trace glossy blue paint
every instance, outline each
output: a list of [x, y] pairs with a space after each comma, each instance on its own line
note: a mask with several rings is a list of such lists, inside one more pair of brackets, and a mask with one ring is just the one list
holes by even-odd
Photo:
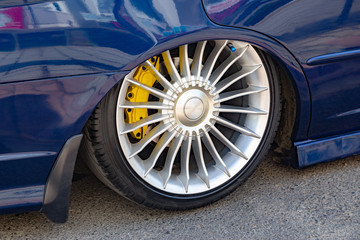
[[36, 185], [45, 183], [47, 176], [46, 170], [52, 166], [52, 159], [56, 158], [57, 152], [52, 152], [39, 151], [37, 152], [26, 152], [16, 153], [0, 154], [0, 175], [1, 179], [0, 184], [0, 190], [5, 189], [16, 188], [20, 186]]
[[0, 214], [4, 214], [21, 212], [30, 211], [39, 211], [42, 205], [43, 201], [43, 197], [45, 185], [37, 185], [33, 186], [14, 188], [10, 189], [0, 190]]
[[[6, 9], [0, 12], [9, 14], [9, 10], [21, 15], [24, 21], [10, 26], [5, 25], [6, 29], [0, 29], [0, 39], [2, 43], [0, 51], [0, 106], [0, 114], [4, 116], [0, 124], [0, 154], [6, 157], [0, 163], [2, 173], [1, 178], [4, 184], [0, 189], [40, 185], [45, 183], [58, 153], [68, 138], [79, 133], [96, 105], [102, 98], [127, 72], [112, 72], [120, 70], [130, 70], [147, 59], [164, 51], [186, 43], [209, 39], [227, 38], [250, 42], [272, 55], [287, 71], [295, 86], [298, 99], [298, 113], [303, 119], [296, 124], [295, 139], [305, 140], [310, 116], [310, 98], [306, 80], [300, 66], [292, 54], [271, 38], [256, 32], [219, 26], [210, 22], [204, 11], [200, 0], [166, 1], [155, 0], [149, 5], [140, 0], [105, 1], [103, 6], [97, 9], [80, 0], [67, 0]], [[25, 157], [14, 161], [12, 157], [21, 155]], [[53, 154], [39, 156], [36, 154], [45, 152]], [[6, 174], [12, 168], [15, 174]], [[33, 157], [25, 158], [28, 153]]]
[[[0, 123], [0, 154], [12, 154], [27, 152], [54, 152], [58, 153], [65, 141], [71, 136], [80, 133], [84, 124], [96, 105], [102, 98], [127, 72], [116, 73], [100, 74], [88, 76], [67, 77], [54, 79], [0, 85], [0, 113], [3, 117]], [[57, 155], [49, 155], [53, 157]]]
[[[0, 14], [7, 16], [10, 21], [0, 23], [0, 113], [3, 118], [0, 122], [0, 207], [5, 206], [6, 211], [37, 210], [42, 203], [39, 196], [44, 194], [43, 189], [37, 186], [44, 186], [55, 160], [67, 139], [74, 135], [79, 134], [89, 116], [98, 103], [115, 84], [130, 70], [154, 55], [189, 42], [212, 39], [231, 39], [249, 42], [271, 55], [288, 74], [294, 86], [297, 102], [297, 119], [293, 136], [294, 141], [308, 140], [308, 130], [310, 125], [309, 136], [314, 138], [348, 131], [359, 130], [360, 101], [353, 101], [359, 97], [359, 60], [355, 58], [341, 58], [342, 61], [314, 66], [307, 65], [307, 60], [334, 53], [341, 54], [359, 49], [359, 2], [347, 1], [294, 1], [204, 0], [204, 6], [211, 20], [207, 16], [200, 0], [154, 0], [147, 2], [140, 0], [103, 0], [101, 5], [94, 5], [95, 1], [64, 0], [0, 9]], [[24, 188], [38, 188], [35, 195], [25, 193], [14, 194]], [[8, 197], [21, 208], [5, 205], [1, 201]], [[299, 161], [307, 161], [307, 156], [302, 154]], [[298, 149], [307, 149], [302, 144]], [[309, 8], [318, 10], [315, 14]], [[323, 3], [329, 8], [322, 8]]]
[[55, 0], [4, 0], [0, 1], [0, 8], [10, 7], [21, 6], [28, 5], [36, 3], [40, 3], [53, 1]]
[[360, 49], [356, 49], [358, 50], [353, 50], [337, 53], [333, 53], [315, 57], [311, 58], [307, 61], [307, 64], [311, 66], [316, 65], [329, 63], [342, 61], [345, 60], [356, 58], [360, 58]]
[[[303, 121], [298, 122], [294, 136], [296, 140], [306, 139], [307, 123], [310, 118], [310, 97], [301, 67], [285, 48], [281, 48], [277, 42], [261, 34], [255, 32], [232, 30], [226, 27], [220, 27], [210, 22], [203, 10], [201, 1], [166, 1], [166, 6], [159, 0], [153, 1], [152, 5], [144, 4], [142, 0], [132, 1], [108, 0], [104, 1], [102, 7], [95, 9], [87, 5], [81, 0], [70, 0], [38, 4], [15, 9], [21, 12], [26, 20], [26, 24], [21, 25], [24, 29], [0, 30], [0, 37], [8, 48], [0, 52], [0, 83], [48, 78], [67, 75], [78, 75], [122, 69], [130, 70], [148, 58], [166, 49], [173, 48], [185, 43], [206, 39], [223, 38], [230, 38], [251, 42], [275, 56], [288, 71], [294, 82], [298, 98], [299, 115], [303, 116]], [[190, 2], [193, 7], [188, 9]], [[4, 37], [10, 34], [12, 37]], [[27, 13], [31, 10], [33, 14]]]
[[360, 75], [358, 55], [351, 55], [355, 58], [342, 58], [343, 61], [315, 66], [310, 66], [306, 63], [316, 57], [331, 54], [338, 54], [345, 55], [351, 51], [360, 50], [360, 1], [346, 0], [337, 0], [333, 1], [323, 0], [314, 1], [302, 0], [279, 0], [275, 1], [261, 0], [257, 1], [241, 0], [224, 1], [220, 0], [203, 0], [208, 16], [215, 22], [222, 25], [233, 26], [257, 31], [267, 35], [279, 42], [294, 55], [302, 66], [308, 80], [312, 98], [312, 117], [308, 137], [316, 138], [349, 132], [350, 131], [359, 130], [359, 114], [353, 114], [346, 117], [340, 117], [345, 112], [360, 110], [360, 100], [354, 101], [360, 94]]
[[[80, 133], [88, 118], [97, 104], [102, 98], [127, 72], [118, 73], [98, 74], [87, 76], [66, 77], [60, 78], [0, 85], [0, 113], [2, 117], [0, 124], [0, 191], [11, 188], [15, 189], [27, 186], [45, 185], [48, 176], [56, 158], [63, 145], [69, 137]], [[23, 200], [25, 196], [19, 194], [13, 196]], [[33, 203], [38, 206], [38, 201]]]
[[360, 153], [360, 132], [356, 132], [351, 134], [347, 134], [331, 138], [301, 142], [295, 143], [299, 159], [299, 168], [302, 168], [319, 163], [325, 162], [346, 157]]
[[[8, 20], [12, 17], [18, 22], [17, 26], [11, 26], [0, 30], [0, 38], [2, 42], [0, 49], [0, 83], [39, 79], [44, 79], [61, 76], [68, 76], [93, 73], [117, 71], [134, 67], [133, 63], [145, 52], [149, 50], [158, 43], [168, 38], [172, 38], [207, 27], [208, 20], [202, 9], [200, 0], [192, 2], [193, 8], [188, 9], [189, 1], [165, 1], [154, 0], [151, 5], [141, 0], [105, 0], [97, 6], [93, 2], [78, 0], [66, 0], [0, 10], [5, 14], [9, 15]], [[187, 8], [186, 14], [181, 14], [179, 10]], [[22, 18], [15, 18], [14, 14], [22, 15]], [[12, 9], [16, 12], [6, 13]]]
[[312, 94], [313, 107], [311, 124], [309, 130], [311, 138], [318, 138], [327, 135], [340, 135], [338, 133], [355, 131], [359, 130], [360, 108], [360, 73], [359, 69], [360, 63], [360, 59], [353, 59], [339, 62], [316, 66], [307, 68], [308, 76], [310, 76], [317, 79], [317, 83], [312, 85], [314, 89], [315, 87], [317, 92], [323, 92], [320, 95]]

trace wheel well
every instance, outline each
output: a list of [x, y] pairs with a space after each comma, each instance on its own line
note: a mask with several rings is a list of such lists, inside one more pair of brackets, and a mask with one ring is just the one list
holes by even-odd
[[293, 137], [295, 123], [296, 121], [297, 109], [295, 88], [291, 79], [292, 78], [283, 65], [276, 57], [268, 53], [264, 54], [268, 55], [276, 66], [279, 77], [281, 89], [281, 99], [282, 105], [280, 121], [274, 142], [273, 147], [275, 153], [280, 154], [286, 158], [286, 159], [291, 158], [293, 163], [294, 159], [294, 154]]
[[[281, 114], [280, 121], [274, 142], [272, 146], [274, 152], [279, 154], [290, 162], [290, 164], [295, 163], [295, 167], [297, 161], [296, 157], [295, 150], [293, 143], [294, 136], [293, 135], [296, 122], [297, 108], [296, 86], [294, 86], [291, 75], [286, 68], [283, 63], [279, 58], [268, 51], [254, 46], [265, 55], [272, 61], [275, 65], [280, 82], [281, 92]], [[113, 86], [116, 87], [117, 85]]]

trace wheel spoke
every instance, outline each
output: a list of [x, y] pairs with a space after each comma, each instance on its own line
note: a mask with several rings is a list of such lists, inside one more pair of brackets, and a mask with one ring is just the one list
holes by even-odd
[[202, 146], [201, 143], [201, 139], [199, 135], [196, 135], [195, 138], [193, 149], [195, 157], [196, 162], [198, 167], [198, 176], [204, 181], [208, 188], [210, 188], [209, 176], [206, 168], [204, 159], [203, 154]]
[[152, 87], [146, 85], [135, 80], [128, 78], [124, 78], [130, 83], [136, 85], [150, 92], [155, 96], [163, 99], [167, 99], [171, 101], [173, 101], [176, 99], [171, 96], [170, 96], [165, 93], [164, 92]]
[[222, 142], [225, 146], [229, 148], [231, 152], [247, 160], [249, 159], [242, 153], [242, 151], [238, 148], [228, 139], [214, 126], [212, 126], [211, 129], [211, 133]]
[[202, 70], [201, 74], [203, 78], [203, 82], [206, 86], [206, 83], [208, 80], [216, 62], [220, 54], [227, 44], [228, 42], [227, 40], [224, 40], [216, 42], [216, 44], [214, 48], [207, 59], [202, 69]]
[[183, 184], [185, 189], [186, 193], [188, 192], [189, 181], [190, 179], [189, 170], [190, 152], [191, 152], [192, 138], [191, 136], [187, 136], [181, 148], [181, 171], [178, 177]]
[[148, 159], [144, 161], [145, 171], [144, 177], [146, 177], [148, 173], [152, 170], [161, 154], [165, 148], [175, 136], [176, 135], [176, 131], [168, 132], [168, 131], [164, 133], [156, 145]]
[[217, 84], [215, 85], [214, 94], [218, 94], [220, 93], [233, 84], [243, 78], [249, 75], [254, 72], [262, 66], [260, 63], [259, 65], [251, 66], [244, 66], [241, 70], [236, 73], [235, 73], [221, 81]]
[[169, 116], [164, 114], [158, 113], [157, 113], [149, 116], [134, 123], [128, 124], [130, 123], [126, 123], [124, 128], [123, 129], [120, 134], [125, 134], [134, 131], [139, 128], [147, 125], [162, 121], [169, 118]]
[[[178, 93], [178, 90], [162, 75], [155, 67], [155, 66], [148, 61], [147, 61], [142, 64], [142, 65], [149, 68], [158, 81], [165, 89], [174, 91], [174, 92]], [[172, 60], [171, 61], [172, 63]]]
[[186, 86], [187, 88], [191, 80], [190, 77], [191, 77], [189, 61], [188, 60], [188, 45], [184, 45], [179, 47], [180, 68], [180, 73], [182, 77], [186, 79]]
[[257, 138], [261, 138], [260, 136], [248, 128], [247, 127], [243, 127], [231, 122], [228, 120], [221, 117], [217, 117], [217, 123], [218, 123], [224, 126], [239, 132], [243, 134], [248, 136]]
[[201, 41], [203, 42], [198, 42], [196, 48], [191, 67], [191, 74], [195, 76], [195, 79], [200, 79], [201, 72], [202, 66], [203, 56], [205, 48], [207, 41]]
[[246, 51], [248, 49], [249, 45], [247, 45], [239, 50], [240, 53], [237, 56], [235, 52], [230, 55], [225, 61], [221, 63], [211, 75], [210, 79], [209, 77], [210, 85], [211, 87], [215, 86], [222, 77], [231, 66], [240, 58], [241, 58]]
[[[274, 114], [278, 117], [277, 92], [271, 91], [270, 86], [278, 87], [277, 82], [270, 77], [274, 74], [271, 67], [265, 64], [256, 49], [249, 43], [233, 40], [222, 39], [183, 44], [175, 49], [164, 50], [138, 66], [126, 75], [117, 96], [116, 115], [116, 133], [120, 149], [126, 158], [128, 167], [133, 170], [140, 182], [151, 187], [143, 190], [147, 192], [168, 193], [174, 196], [186, 196], [190, 197], [205, 196], [227, 184], [235, 184], [236, 176], [245, 171], [250, 159], [257, 158], [258, 154], [270, 139], [265, 137], [276, 127], [270, 117]], [[166, 203], [156, 203], [154, 198], [151, 203], [159, 206]]]
[[264, 91], [268, 89], [267, 87], [249, 86], [247, 88], [233, 91], [228, 92], [220, 94], [219, 97], [216, 101], [218, 103], [219, 103], [231, 100], [236, 98], [245, 96], [257, 93]]
[[214, 110], [217, 112], [220, 112], [235, 113], [251, 114], [260, 115], [266, 115], [267, 113], [268, 112], [252, 107], [242, 107], [226, 105], [222, 105]]
[[163, 57], [166, 68], [170, 76], [173, 81], [178, 83], [181, 86], [183, 84], [180, 76], [177, 69], [174, 64], [173, 59], [172, 61], [171, 55], [169, 50], [166, 51], [162, 53], [162, 57]]
[[150, 109], [155, 109], [164, 110], [171, 109], [173, 106], [165, 104], [161, 102], [135, 102], [125, 101], [124, 103], [119, 106], [119, 108], [120, 108], [139, 109], [140, 108], [145, 109], [143, 108]]
[[213, 158], [216, 164], [215, 166], [217, 167], [230, 177], [232, 177], [231, 176], [226, 165], [223, 161], [218, 152], [208, 132], [204, 132], [204, 136], [202, 139], [206, 148], [207, 148], [209, 152]]
[[148, 133], [147, 132], [146, 136], [137, 143], [133, 144], [131, 148], [131, 152], [129, 156], [130, 159], [140, 152], [152, 141], [157, 137], [163, 133], [171, 127], [171, 124], [159, 124]]
[[180, 148], [184, 138], [185, 137], [181, 134], [180, 136], [174, 139], [173, 140], [170, 144], [169, 149], [167, 154], [164, 168], [161, 170], [160, 174], [164, 182], [164, 189], [165, 189], [169, 180], [170, 179], [173, 166], [176, 156]]

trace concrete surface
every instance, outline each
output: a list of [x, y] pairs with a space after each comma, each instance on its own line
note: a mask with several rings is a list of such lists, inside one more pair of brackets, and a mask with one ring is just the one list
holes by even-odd
[[7, 239], [157, 239], [335, 239], [359, 239], [360, 233], [360, 157], [353, 157], [330, 163], [315, 166], [299, 171], [284, 165], [268, 156], [252, 177], [242, 186], [229, 196], [209, 206], [194, 210], [179, 212], [169, 212], [150, 209], [133, 203], [119, 196], [107, 188], [90, 174], [73, 183], [70, 214], [68, 222], [64, 224], [54, 224], [47, 220], [45, 216], [39, 213], [31, 213], [0, 216], [0, 239]]

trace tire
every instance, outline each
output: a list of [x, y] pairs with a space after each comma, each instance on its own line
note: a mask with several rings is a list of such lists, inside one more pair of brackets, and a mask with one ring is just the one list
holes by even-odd
[[[161, 209], [176, 210], [195, 208], [211, 203], [229, 194], [252, 174], [270, 147], [275, 135], [280, 116], [280, 91], [276, 67], [269, 57], [247, 43], [237, 41], [217, 40], [185, 45], [165, 52], [142, 64], [131, 72], [113, 89], [107, 95], [96, 108], [84, 129], [85, 136], [80, 150], [83, 158], [98, 178], [121, 195], [138, 203]], [[146, 80], [137, 76], [147, 73], [150, 77]], [[147, 94], [137, 95], [139, 91], [148, 90]], [[153, 76], [158, 80], [153, 83], [148, 80]], [[145, 97], [146, 102], [137, 100]], [[141, 112], [136, 109], [148, 109]]]

